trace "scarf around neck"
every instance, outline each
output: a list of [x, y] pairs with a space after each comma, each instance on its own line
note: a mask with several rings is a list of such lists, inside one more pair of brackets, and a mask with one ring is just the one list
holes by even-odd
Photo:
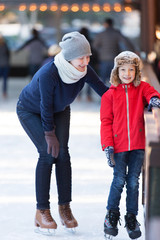
[[55, 58], [54, 62], [58, 70], [59, 75], [63, 82], [68, 84], [72, 84], [77, 82], [86, 75], [87, 71], [87, 66], [84, 72], [81, 72], [79, 71], [72, 65], [67, 61], [64, 58], [62, 52], [58, 53], [55, 57]]

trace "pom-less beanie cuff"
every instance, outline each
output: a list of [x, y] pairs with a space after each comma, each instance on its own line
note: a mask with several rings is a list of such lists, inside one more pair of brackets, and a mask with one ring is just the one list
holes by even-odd
[[124, 65], [125, 64], [131, 64], [135, 65], [136, 69], [136, 74], [135, 78], [133, 82], [134, 86], [136, 86], [136, 87], [140, 84], [141, 78], [141, 74], [140, 67], [141, 61], [138, 55], [130, 51], [124, 51], [115, 57], [114, 62], [114, 67], [111, 72], [110, 81], [114, 86], [118, 86], [121, 82], [118, 75], [118, 69], [119, 67]]
[[76, 32], [71, 32], [64, 35], [61, 42], [59, 44], [60, 48], [61, 46], [63, 57], [64, 55], [65, 60], [70, 61], [74, 59], [83, 57], [84, 56], [90, 56], [92, 55], [91, 50], [91, 48], [89, 43], [85, 36], [83, 34], [79, 34], [81, 33], [74, 31]]

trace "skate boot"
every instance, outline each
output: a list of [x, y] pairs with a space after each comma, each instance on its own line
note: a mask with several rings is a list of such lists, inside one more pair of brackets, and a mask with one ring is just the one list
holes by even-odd
[[35, 219], [35, 226], [37, 227], [35, 231], [36, 233], [40, 233], [46, 235], [53, 235], [55, 234], [55, 230], [57, 227], [57, 225], [55, 221], [52, 217], [50, 211], [50, 209], [46, 209], [42, 210], [41, 209], [37, 209]]
[[120, 214], [119, 211], [109, 210], [106, 215], [104, 224], [104, 228], [105, 238], [108, 239], [112, 239], [113, 236], [117, 236], [118, 232], [118, 230], [117, 225], [120, 218]]
[[78, 224], [72, 213], [70, 206], [70, 204], [66, 204], [64, 205], [59, 205], [59, 211], [60, 219], [62, 223], [62, 226], [63, 224], [66, 228], [70, 228], [73, 229], [78, 226]]
[[136, 216], [133, 214], [127, 213], [127, 215], [125, 215], [125, 226], [127, 230], [128, 234], [131, 239], [136, 239], [140, 237], [141, 236], [141, 232], [139, 227], [140, 225], [136, 219]]

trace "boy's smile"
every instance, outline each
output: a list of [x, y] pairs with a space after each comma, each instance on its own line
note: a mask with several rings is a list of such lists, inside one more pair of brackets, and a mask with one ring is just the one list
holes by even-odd
[[123, 83], [128, 84], [132, 82], [133, 82], [133, 81], [135, 78], [136, 71], [136, 67], [132, 64], [124, 64], [124, 65], [119, 67], [118, 71], [119, 77], [122, 82]]

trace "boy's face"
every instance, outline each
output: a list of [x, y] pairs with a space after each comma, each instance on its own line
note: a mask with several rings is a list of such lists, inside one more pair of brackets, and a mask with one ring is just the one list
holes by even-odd
[[128, 84], [132, 82], [133, 82], [134, 78], [135, 80], [136, 71], [136, 67], [132, 64], [124, 64], [124, 65], [119, 67], [118, 72], [119, 77], [122, 82], [123, 83]]

